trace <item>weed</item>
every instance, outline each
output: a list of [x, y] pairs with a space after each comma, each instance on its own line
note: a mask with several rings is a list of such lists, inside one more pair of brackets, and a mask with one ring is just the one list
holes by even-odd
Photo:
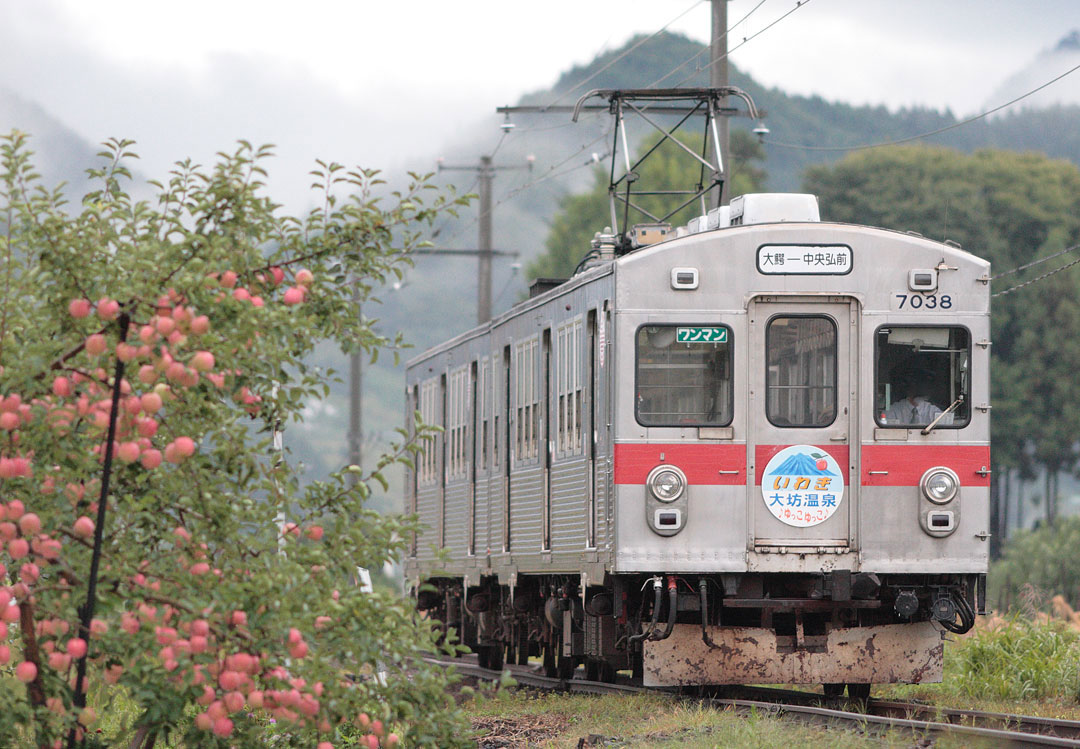
[[993, 628], [982, 628], [950, 645], [949, 672], [945, 678], [956, 683], [962, 695], [1015, 700], [1031, 700], [1077, 696], [1080, 683], [1080, 632], [1060, 621], [1041, 622], [1022, 617], [1014, 617]]

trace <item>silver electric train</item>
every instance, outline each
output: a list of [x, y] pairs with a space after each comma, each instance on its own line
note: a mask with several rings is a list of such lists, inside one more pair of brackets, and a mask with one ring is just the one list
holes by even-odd
[[590, 679], [610, 680], [626, 669], [647, 686], [821, 682], [829, 694], [867, 695], [871, 683], [940, 681], [944, 633], [967, 631], [984, 606], [989, 534], [989, 263], [956, 246], [897, 231], [820, 221], [814, 195], [753, 193], [677, 229], [655, 224], [634, 227], [629, 247], [602, 233], [572, 279], [536, 281], [530, 298], [492, 320], [414, 358], [407, 367], [406, 413], [443, 430], [427, 443], [406, 480], [406, 506], [427, 528], [412, 540], [405, 566], [420, 608], [455, 630], [489, 668], [540, 656], [548, 674], [570, 677], [581, 664]]

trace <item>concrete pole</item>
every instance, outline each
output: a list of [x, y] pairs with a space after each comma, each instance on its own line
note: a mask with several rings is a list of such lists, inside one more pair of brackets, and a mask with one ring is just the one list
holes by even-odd
[[[729, 75], [727, 55], [728, 46], [727, 31], [727, 0], [711, 0], [712, 10], [711, 42], [710, 49], [710, 87], [717, 88], [729, 86]], [[729, 125], [727, 116], [720, 116], [717, 123], [722, 161], [724, 168], [722, 194], [714, 190], [710, 198], [711, 208], [729, 204], [730, 195], [729, 191], [731, 170], [730, 151]]]
[[479, 224], [477, 304], [477, 322], [482, 325], [491, 319], [492, 266], [492, 185], [494, 174], [491, 156], [482, 156], [479, 173]]

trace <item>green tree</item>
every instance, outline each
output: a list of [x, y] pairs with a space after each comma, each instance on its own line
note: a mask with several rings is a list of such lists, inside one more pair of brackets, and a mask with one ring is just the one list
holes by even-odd
[[[561, 202], [545, 244], [547, 250], [530, 264], [527, 271], [530, 278], [546, 277], [559, 278], [569, 277], [590, 248], [590, 242], [595, 233], [612, 224], [608, 189], [609, 171], [597, 169], [594, 176], [594, 186], [586, 193], [566, 196]], [[643, 163], [637, 185], [645, 190], [687, 190], [701, 183], [701, 164], [672, 143], [665, 143]], [[765, 184], [765, 173], [758, 165], [764, 157], [762, 146], [746, 131], [736, 129], [731, 132], [731, 195], [760, 191]], [[668, 199], [658, 196], [646, 196], [635, 201], [655, 216], [662, 216], [679, 205], [685, 198]], [[696, 203], [681, 210], [669, 219], [673, 226], [683, 225], [701, 212]], [[649, 217], [630, 209], [630, 224], [652, 221]], [[662, 138], [658, 135], [645, 142], [641, 148], [642, 155]], [[619, 222], [623, 221], [622, 208], [619, 204]]]
[[[430, 191], [425, 177], [414, 176], [408, 190], [379, 199], [377, 172], [320, 163], [314, 173], [322, 207], [302, 217], [287, 216], [265, 195], [263, 163], [270, 150], [242, 144], [207, 171], [183, 161], [158, 188], [157, 204], [133, 201], [125, 191], [131, 143], [110, 141], [94, 190], [75, 211], [35, 179], [25, 135], [14, 133], [0, 141], [0, 373], [0, 576], [0, 734], [4, 745], [53, 746], [72, 733], [106, 726], [104, 744], [147, 747], [171, 737], [186, 746], [330, 746], [374, 733], [383, 744], [460, 745], [463, 725], [441, 671], [415, 661], [438, 637], [405, 600], [392, 592], [364, 593], [351, 581], [358, 565], [376, 568], [399, 554], [415, 520], [378, 515], [364, 506], [390, 464], [409, 461], [415, 445], [403, 443], [366, 475], [353, 468], [302, 488], [288, 456], [273, 449], [274, 430], [300, 418], [305, 399], [326, 393], [326, 374], [305, 367], [304, 358], [320, 338], [372, 353], [401, 343], [379, 337], [355, 312], [352, 278], [363, 300], [375, 285], [397, 276], [425, 226], [459, 202]], [[88, 686], [98, 697], [86, 708], [82, 698]], [[382, 666], [387, 679], [364, 678]]]
[[989, 603], [1000, 612], [1016, 611], [1029, 607], [1041, 609], [1050, 603], [1050, 596], [1061, 594], [1072, 607], [1080, 607], [1080, 557], [1076, 553], [1080, 539], [1080, 517], [1061, 518], [1054, 526], [1044, 526], [1032, 531], [1023, 531], [1010, 541], [1001, 559], [991, 565], [988, 588]]
[[[950, 239], [992, 262], [1000, 273], [1080, 242], [1080, 170], [1068, 162], [1052, 160], [1039, 154], [986, 150], [969, 155], [938, 147], [914, 146], [876, 149], [853, 154], [834, 165], [808, 168], [803, 188], [818, 195], [824, 219], [915, 231], [938, 240]], [[1080, 434], [1080, 390], [1075, 373], [1080, 367], [1080, 305], [1077, 294], [1080, 273], [1069, 270], [993, 300], [992, 442], [996, 474], [1015, 467], [1031, 475], [1033, 461], [1047, 468], [1047, 516], [1056, 517], [1056, 474], [1075, 465], [1077, 438]], [[1057, 267], [1052, 263], [994, 281], [992, 291], [996, 293]]]

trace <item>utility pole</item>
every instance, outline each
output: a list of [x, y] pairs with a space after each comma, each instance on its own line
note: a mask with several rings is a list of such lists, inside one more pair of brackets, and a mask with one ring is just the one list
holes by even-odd
[[[720, 88], [729, 86], [727, 23], [727, 0], [711, 0], [712, 14], [710, 56], [710, 88]], [[710, 208], [728, 204], [730, 195], [730, 148], [729, 125], [727, 117], [719, 117], [717, 125], [720, 144], [720, 160], [723, 170], [723, 182], [721, 191], [713, 190], [710, 199]]]
[[[493, 212], [492, 197], [493, 180], [497, 170], [532, 169], [533, 157], [527, 157], [527, 166], [495, 166], [491, 156], [481, 156], [478, 166], [445, 166], [440, 159], [438, 163], [438, 171], [475, 171], [478, 176], [477, 180], [479, 197], [479, 232], [477, 249], [468, 251], [468, 254], [476, 254], [478, 259], [477, 306], [477, 324], [483, 324], [491, 319], [492, 298], [492, 259], [495, 254], [492, 244], [492, 216]], [[512, 128], [513, 124], [504, 124], [503, 129]]]
[[478, 179], [479, 197], [478, 278], [477, 295], [477, 323], [482, 324], [491, 319], [492, 239], [492, 202], [491, 197], [494, 174], [491, 156], [481, 156]]
[[[348, 451], [348, 464], [362, 467], [362, 458], [363, 440], [362, 425], [363, 351], [355, 351], [349, 355], [349, 414], [347, 439]], [[451, 256], [474, 255], [487, 258], [488, 268], [488, 287], [487, 292], [489, 316], [490, 318], [490, 270], [492, 257], [519, 257], [519, 252], [493, 249], [490, 245], [485, 249], [460, 249], [416, 248], [409, 252], [414, 255], [447, 255]], [[357, 315], [362, 318], [362, 308], [359, 289], [354, 280], [353, 294], [352, 299]], [[354, 486], [358, 480], [356, 474], [350, 473], [347, 477], [347, 482], [350, 487]], [[490, 239], [490, 219], [487, 231]]]

